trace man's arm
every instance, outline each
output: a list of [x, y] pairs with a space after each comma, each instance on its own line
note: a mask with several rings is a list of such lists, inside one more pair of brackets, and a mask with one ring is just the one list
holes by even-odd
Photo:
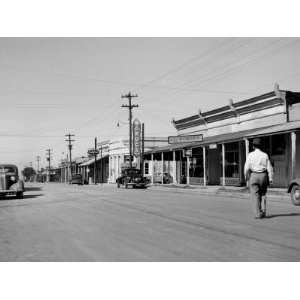
[[271, 183], [273, 182], [273, 168], [269, 158], [269, 156], [267, 156], [267, 170], [270, 184]]
[[249, 180], [248, 175], [249, 175], [250, 167], [250, 163], [249, 154], [248, 156], [245, 163], [244, 168], [244, 176], [247, 182]]

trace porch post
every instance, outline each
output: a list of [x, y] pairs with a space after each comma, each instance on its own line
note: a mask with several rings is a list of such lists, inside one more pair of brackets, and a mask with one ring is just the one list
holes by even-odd
[[155, 154], [151, 153], [151, 170], [152, 168], [151, 175], [151, 182], [153, 185], [154, 181], [154, 162], [153, 157], [154, 159], [154, 155]]
[[176, 174], [177, 176], [176, 163], [176, 153], [177, 152], [173, 151], [173, 183], [176, 184], [177, 184], [177, 178]]
[[244, 140], [245, 142], [246, 156], [247, 159], [249, 152], [249, 141], [246, 137]]
[[161, 172], [162, 179], [161, 177], [162, 183], [163, 184], [164, 170], [164, 154], [162, 151], [161, 156], [161, 166], [162, 170], [161, 168], [162, 172], [161, 170], [162, 174]]
[[203, 153], [203, 183], [205, 187], [207, 185], [206, 172], [206, 147], [204, 146], [202, 147]]
[[225, 145], [223, 142], [222, 147], [222, 185], [225, 186]]
[[296, 175], [296, 144], [296, 132], [291, 132], [291, 171], [292, 179], [294, 179]]
[[189, 172], [190, 166], [190, 158], [191, 157], [187, 156], [187, 160], [186, 175], [186, 182], [188, 186], [190, 183], [190, 176]]

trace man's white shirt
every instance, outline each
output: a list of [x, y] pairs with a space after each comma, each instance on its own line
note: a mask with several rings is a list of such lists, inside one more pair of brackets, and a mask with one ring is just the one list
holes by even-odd
[[246, 162], [244, 168], [244, 170], [245, 178], [247, 173], [250, 170], [254, 172], [258, 172], [258, 173], [267, 171], [269, 176], [269, 180], [273, 182], [273, 168], [270, 162], [268, 154], [256, 148], [253, 152], [249, 153], [248, 158], [247, 156]]

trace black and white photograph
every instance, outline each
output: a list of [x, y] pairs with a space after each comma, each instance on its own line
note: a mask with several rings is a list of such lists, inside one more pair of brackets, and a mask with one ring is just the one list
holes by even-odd
[[300, 89], [298, 85], [300, 77], [300, 38], [229, 38], [0, 38], [1, 57], [1, 203], [1, 261], [300, 261]]
[[[43, 28], [36, 34], [18, 34], [7, 26], [9, 33], [0, 37], [0, 266], [27, 265], [29, 269], [57, 266], [51, 274], [55, 277], [63, 266], [72, 274], [80, 263], [90, 263], [97, 273], [104, 262], [106, 276], [112, 279], [114, 273], [127, 277], [126, 270], [133, 268], [155, 268], [151, 277], [164, 278], [164, 269], [175, 270], [182, 263], [188, 263], [198, 274], [203, 266], [208, 278], [213, 277], [210, 272], [219, 273], [214, 263], [220, 264], [220, 275], [235, 267], [242, 269], [245, 263], [248, 268], [276, 270], [278, 265], [296, 267], [300, 260], [300, 34], [276, 34], [235, 34], [232, 30], [221, 34], [181, 34], [178, 29], [172, 34], [126, 34], [94, 34], [89, 32], [85, 35], [76, 28], [72, 34], [43, 34]], [[290, 283], [295, 286], [297, 275], [290, 273]], [[134, 28], [138, 27], [142, 18], [138, 16]], [[259, 12], [257, 21], [261, 21], [263, 14]], [[260, 282], [268, 291], [270, 286]], [[154, 32], [160, 26], [153, 24]], [[176, 279], [172, 284], [180, 285]], [[218, 30], [223, 24], [217, 23]], [[283, 271], [276, 276], [284, 276]]]

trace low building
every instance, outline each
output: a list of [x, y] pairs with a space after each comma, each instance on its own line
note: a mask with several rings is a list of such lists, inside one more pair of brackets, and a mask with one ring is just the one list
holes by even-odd
[[[96, 160], [96, 183], [115, 183], [117, 178], [121, 175], [122, 168], [129, 165], [129, 144], [128, 139], [124, 138], [120, 138], [118, 139], [110, 140], [99, 143], [97, 146], [99, 153]], [[91, 156], [88, 160], [83, 163], [79, 165], [79, 171], [87, 182], [91, 183], [95, 183], [94, 174], [95, 158]], [[167, 137], [145, 137], [144, 145], [145, 151], [149, 151], [158, 147], [162, 146], [167, 145]], [[140, 168], [140, 163], [137, 157], [133, 157], [133, 165]]]
[[274, 187], [286, 187], [289, 181], [293, 178], [300, 175], [300, 93], [281, 90], [276, 84], [274, 91], [248, 99], [237, 102], [229, 101], [228, 105], [204, 112], [199, 111], [197, 114], [181, 119], [172, 122], [177, 131], [179, 136], [203, 135], [203, 141], [173, 144], [145, 152], [145, 166], [150, 164], [152, 183], [157, 175], [162, 177], [164, 173], [168, 174], [173, 178], [173, 182], [200, 185], [231, 185], [240, 186], [245, 184], [243, 169], [247, 154], [251, 151], [251, 143], [254, 137], [261, 137], [263, 141], [263, 148], [269, 155], [274, 168]]

